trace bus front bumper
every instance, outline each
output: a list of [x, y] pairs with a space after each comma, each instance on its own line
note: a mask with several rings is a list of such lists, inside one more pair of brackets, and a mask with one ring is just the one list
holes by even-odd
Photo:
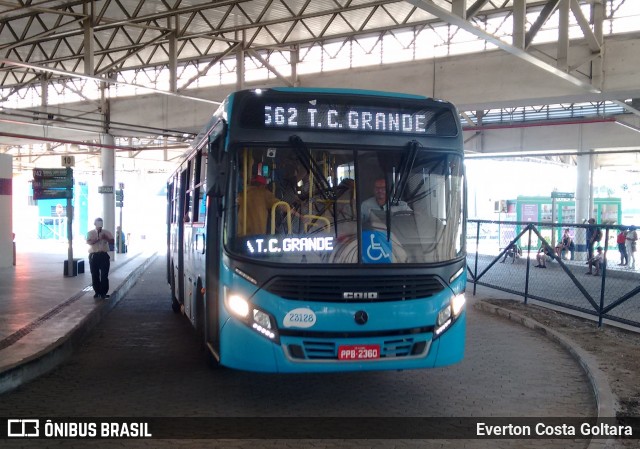
[[[240, 321], [230, 318], [225, 323], [221, 330], [220, 363], [226, 367], [248, 371], [292, 373], [303, 372], [338, 372], [380, 370], [396, 370], [430, 368], [450, 365], [461, 361], [464, 355], [466, 324], [466, 309], [447, 330], [437, 338], [433, 340], [433, 333], [427, 333], [397, 336], [381, 336], [357, 338], [318, 338], [286, 335], [280, 336], [280, 342], [274, 342], [257, 333]], [[366, 359], [339, 359], [339, 351], [346, 348], [356, 354], [374, 357]], [[242, 348], [251, 348], [250, 352]]]

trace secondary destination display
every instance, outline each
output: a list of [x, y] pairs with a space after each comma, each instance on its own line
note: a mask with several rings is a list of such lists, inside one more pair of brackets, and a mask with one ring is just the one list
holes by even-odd
[[281, 237], [264, 237], [260, 236], [247, 239], [245, 244], [247, 253], [258, 255], [262, 254], [269, 255], [284, 253], [321, 252], [329, 252], [334, 250], [334, 236], [310, 237], [297, 237], [293, 236]]

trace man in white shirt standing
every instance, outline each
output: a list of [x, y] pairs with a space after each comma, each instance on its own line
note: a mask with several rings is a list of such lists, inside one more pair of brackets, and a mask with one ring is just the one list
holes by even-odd
[[109, 245], [114, 245], [114, 236], [108, 231], [103, 229], [103, 222], [102, 218], [97, 218], [94, 222], [95, 229], [88, 232], [86, 240], [90, 246], [89, 251], [89, 262], [92, 279], [92, 285], [95, 293], [93, 298], [100, 298], [104, 299], [108, 297], [107, 293], [109, 289], [108, 275], [110, 266]]

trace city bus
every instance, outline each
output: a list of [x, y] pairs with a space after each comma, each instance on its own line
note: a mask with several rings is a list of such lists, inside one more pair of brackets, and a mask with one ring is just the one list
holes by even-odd
[[273, 88], [236, 91], [228, 96], [193, 142], [191, 149], [167, 183], [167, 274], [173, 310], [186, 316], [201, 338], [212, 365], [258, 372], [324, 372], [416, 369], [444, 366], [459, 362], [464, 356], [466, 320], [465, 292], [466, 276], [466, 207], [462, 133], [458, 113], [451, 103], [420, 96], [361, 90], [298, 88]]

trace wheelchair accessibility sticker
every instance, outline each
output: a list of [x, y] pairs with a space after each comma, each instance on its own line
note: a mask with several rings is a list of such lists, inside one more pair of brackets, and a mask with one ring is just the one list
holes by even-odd
[[391, 263], [392, 249], [391, 241], [387, 241], [386, 232], [380, 231], [363, 231], [363, 261], [366, 263]]

